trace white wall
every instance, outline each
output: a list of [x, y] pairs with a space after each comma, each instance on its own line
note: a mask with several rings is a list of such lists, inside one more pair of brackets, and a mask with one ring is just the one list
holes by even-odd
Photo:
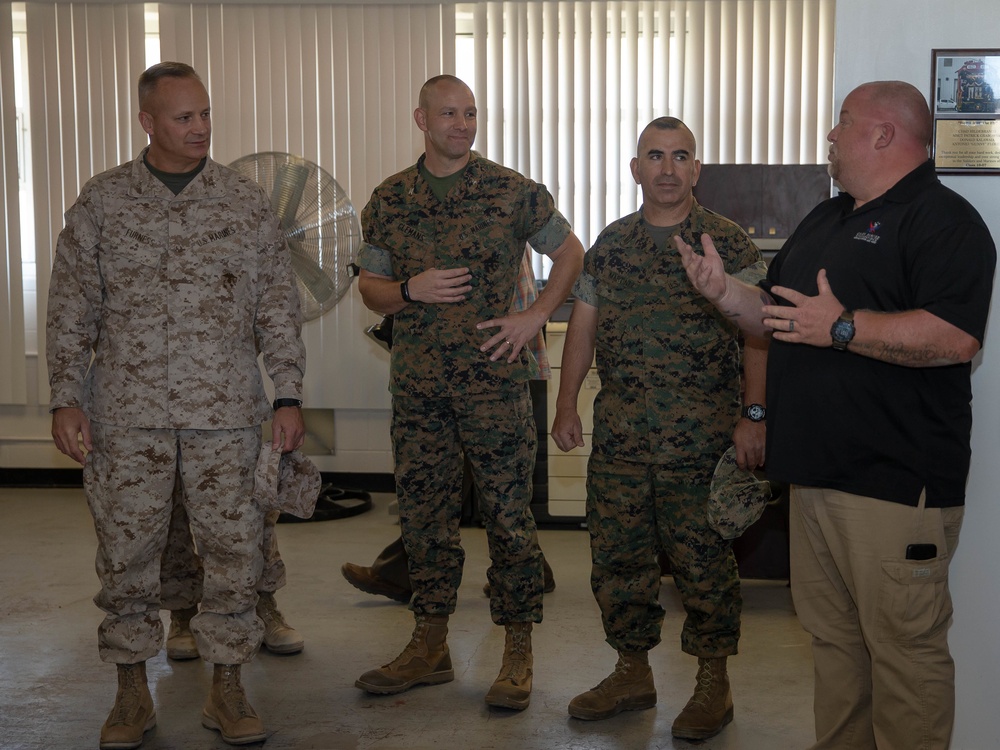
[[[956, 613], [950, 638], [957, 669], [957, 718], [952, 750], [986, 750], [1000, 747], [1000, 708], [995, 687], [1000, 676], [1000, 589], [997, 556], [1000, 527], [1000, 504], [996, 496], [1000, 481], [1000, 331], [1000, 293], [995, 285], [993, 310], [984, 348], [973, 376], [974, 402], [973, 457], [964, 527], [951, 578]], [[838, 0], [835, 66], [836, 110], [849, 91], [864, 81], [895, 79], [909, 81], [931, 96], [931, 49], [1000, 48], [1000, 3], [995, 0]], [[943, 181], [971, 201], [987, 221], [995, 239], [1000, 240], [1000, 176], [942, 176]]]

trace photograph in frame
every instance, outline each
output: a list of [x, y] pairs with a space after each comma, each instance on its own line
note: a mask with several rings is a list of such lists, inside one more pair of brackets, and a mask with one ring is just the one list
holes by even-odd
[[935, 49], [932, 53], [932, 92], [931, 99], [933, 119], [932, 153], [938, 172], [972, 174], [1000, 174], [1000, 49]]

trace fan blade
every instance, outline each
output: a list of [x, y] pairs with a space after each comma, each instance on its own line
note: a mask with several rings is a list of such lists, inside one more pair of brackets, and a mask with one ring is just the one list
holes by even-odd
[[329, 301], [336, 291], [336, 287], [318, 264], [305, 251], [297, 240], [289, 239], [287, 241], [291, 254], [291, 261], [294, 273], [317, 302], [322, 305]]
[[308, 165], [296, 162], [289, 162], [279, 166], [275, 176], [275, 182], [272, 190], [271, 203], [281, 222], [281, 226], [286, 229], [293, 224], [310, 174], [310, 169]]

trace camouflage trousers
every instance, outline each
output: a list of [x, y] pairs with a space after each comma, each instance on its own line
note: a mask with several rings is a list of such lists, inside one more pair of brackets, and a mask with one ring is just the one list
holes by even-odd
[[467, 456], [478, 493], [491, 561], [487, 576], [492, 589], [490, 604], [492, 620], [498, 624], [542, 620], [542, 562], [535, 523], [530, 508], [537, 436], [527, 385], [513, 392], [454, 398], [393, 397], [392, 432], [400, 522], [413, 592], [410, 608], [420, 614], [450, 614], [455, 610], [464, 561], [459, 529], [462, 509], [463, 454]]
[[624, 461], [593, 453], [588, 464], [587, 523], [591, 539], [592, 563], [591, 586], [602, 613], [607, 642], [618, 651], [648, 651], [659, 643], [664, 611], [659, 602], [660, 568], [656, 557], [660, 548], [667, 554], [686, 614], [681, 636], [682, 651], [705, 659], [736, 654], [740, 630], [741, 598], [739, 578], [731, 544], [707, 524], [707, 497], [717, 457], [689, 468]]
[[156, 655], [162, 646], [160, 562], [168, 535], [178, 474], [185, 489], [184, 504], [205, 572], [200, 613], [190, 622], [200, 653], [207, 662], [228, 664], [249, 662], [259, 647], [264, 629], [255, 612], [256, 586], [262, 571], [261, 539], [264, 514], [253, 500], [254, 469], [260, 449], [259, 427], [230, 430], [184, 430], [128, 428], [92, 423], [93, 449], [84, 468], [84, 486], [98, 539], [96, 567], [102, 587], [94, 601], [107, 615], [98, 630], [101, 660], [114, 663], [136, 663]]
[[[192, 608], [201, 601], [203, 585], [203, 567], [196, 550], [184, 501], [184, 491], [178, 475], [173, 498], [173, 505], [166, 547], [161, 558], [160, 578], [161, 590], [161, 608], [173, 611]], [[258, 593], [273, 593], [286, 584], [286, 569], [277, 546], [276, 525], [280, 511], [270, 511], [265, 517], [262, 537], [263, 571], [256, 588]]]

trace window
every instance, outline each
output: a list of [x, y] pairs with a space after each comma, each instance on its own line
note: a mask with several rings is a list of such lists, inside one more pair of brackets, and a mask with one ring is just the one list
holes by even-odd
[[[668, 114], [682, 118], [697, 135], [703, 163], [821, 163], [825, 158], [825, 132], [832, 119], [834, 0], [529, 1], [461, 3], [207, 4], [7, 3], [0, 1], [0, 114], [3, 118], [0, 231], [8, 252], [2, 280], [10, 292], [0, 311], [0, 347], [15, 354], [0, 366], [0, 403], [46, 402], [45, 362], [33, 360], [44, 348], [43, 318], [51, 258], [64, 213], [87, 178], [134, 156], [148, 140], [138, 123], [134, 89], [140, 71], [161, 58], [190, 61], [213, 93], [213, 157], [224, 164], [253, 151], [288, 151], [320, 163], [346, 190], [359, 210], [381, 179], [413, 162], [423, 146], [411, 117], [418, 88], [429, 76], [454, 71], [472, 85], [480, 111], [477, 150], [546, 184], [586, 246], [608, 222], [636, 209], [639, 195], [627, 169], [640, 128], [653, 117]], [[331, 362], [343, 361], [354, 337], [335, 332], [368, 314], [352, 311], [336, 325], [326, 323]]]

